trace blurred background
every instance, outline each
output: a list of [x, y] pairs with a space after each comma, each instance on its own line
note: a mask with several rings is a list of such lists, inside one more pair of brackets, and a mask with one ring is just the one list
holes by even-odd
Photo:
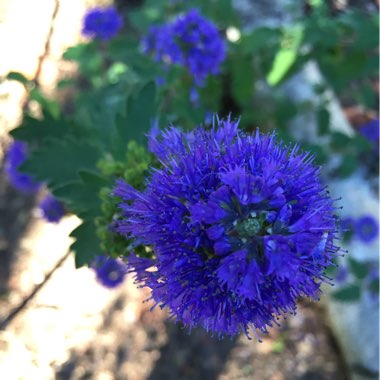
[[[219, 379], [318, 380], [379, 379], [378, 159], [379, 147], [378, 2], [369, 0], [302, 1], [280, 0], [271, 2], [250, 0], [201, 2], [151, 1], [40, 0], [33, 2], [18, 0], [0, 0], [0, 144], [0, 377], [5, 380], [28, 379], [94, 380], [131, 379]], [[137, 71], [131, 62], [130, 36], [144, 36], [151, 25], [165, 22], [168, 17], [192, 7], [198, 8], [215, 22], [228, 43], [228, 56], [218, 80], [210, 79], [196, 96], [202, 106], [194, 108], [194, 98], [176, 105], [175, 99], [185, 99], [190, 89], [189, 84], [179, 85], [177, 73], [173, 74], [174, 97], [168, 90], [168, 103], [179, 112], [170, 114], [170, 105], [162, 123], [180, 123], [184, 128], [200, 123], [211, 112], [242, 117], [240, 125], [249, 130], [259, 127], [265, 131], [276, 129], [283, 140], [301, 143], [303, 148], [315, 152], [318, 164], [324, 165], [324, 177], [335, 198], [341, 197], [342, 243], [349, 253], [331, 275], [336, 278], [336, 288], [327, 287], [319, 304], [300, 299], [298, 314], [283, 321], [259, 342], [242, 337], [219, 340], [200, 330], [189, 332], [167, 318], [167, 313], [146, 301], [149, 291], [137, 288], [129, 277], [115, 290], [101, 286], [93, 269], [85, 267], [76, 270], [73, 255], [66, 255], [72, 241], [67, 235], [81, 222], [75, 215], [66, 216], [58, 223], [46, 223], [37, 205], [44, 193], [25, 195], [12, 187], [5, 172], [7, 149], [12, 140], [9, 132], [21, 123], [26, 111], [38, 117], [43, 107], [88, 120], [77, 111], [85, 104], [100, 105], [104, 98], [93, 98], [99, 93], [118, 96], [140, 75], [158, 75], [144, 63]], [[107, 51], [102, 44], [94, 44], [82, 35], [83, 19], [90, 8], [114, 4], [124, 21], [124, 26]], [[43, 286], [26, 305], [21, 304], [41, 282]], [[23, 78], [8, 76], [9, 71], [21, 73]], [[26, 78], [38, 93], [23, 83]]]

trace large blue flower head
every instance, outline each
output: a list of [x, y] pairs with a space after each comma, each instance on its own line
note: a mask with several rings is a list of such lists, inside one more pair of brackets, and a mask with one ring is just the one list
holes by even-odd
[[7, 175], [9, 182], [18, 190], [27, 194], [30, 193], [32, 194], [37, 192], [40, 188], [40, 184], [31, 176], [27, 174], [20, 172], [19, 169], [20, 165], [24, 163], [27, 158], [28, 154], [28, 150], [27, 145], [23, 142], [16, 140], [9, 146], [6, 154], [5, 161], [5, 171]]
[[196, 10], [190, 10], [189, 12], [176, 18], [173, 22], [165, 25], [152, 27], [148, 34], [143, 41], [145, 52], [154, 52], [156, 60], [161, 60], [168, 64], [178, 64], [186, 67], [198, 85], [202, 85], [205, 79], [209, 74], [218, 74], [220, 64], [224, 61], [226, 54], [226, 46], [215, 25], [209, 20], [205, 18]]
[[123, 24], [123, 20], [114, 7], [100, 8], [102, 7], [97, 7], [89, 10], [86, 14], [84, 18], [83, 25], [82, 34], [87, 37], [95, 38], [106, 41], [114, 37], [119, 31]]
[[[227, 119], [208, 130], [200, 128], [186, 134], [173, 127], [160, 136], [155, 133], [150, 136], [149, 147], [161, 163], [161, 168], [153, 170], [145, 190], [139, 192], [120, 179], [114, 194], [122, 198], [121, 208], [123, 215], [118, 228], [119, 232], [141, 244], [149, 246], [154, 254], [150, 259], [133, 256], [130, 265], [135, 267], [137, 281], [143, 282], [152, 289], [152, 297], [156, 303], [169, 307], [173, 316], [191, 328], [198, 325], [219, 335], [233, 335], [252, 327], [264, 333], [280, 315], [296, 311], [296, 300], [300, 295], [318, 299], [321, 282], [329, 280], [323, 272], [340, 250], [332, 243], [336, 235], [336, 221], [333, 202], [319, 179], [319, 168], [314, 165], [311, 154], [300, 152], [298, 147], [289, 148], [277, 141], [274, 135], [246, 134], [238, 130], [238, 123]], [[147, 270], [149, 265], [157, 268]]]

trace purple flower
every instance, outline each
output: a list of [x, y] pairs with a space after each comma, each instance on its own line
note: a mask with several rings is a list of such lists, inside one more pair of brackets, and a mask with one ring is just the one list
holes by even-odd
[[190, 10], [189, 12], [176, 18], [173, 22], [160, 26], [153, 26], [143, 41], [144, 48], [145, 52], [153, 52], [157, 60], [160, 60], [167, 64], [177, 64], [186, 67], [194, 79], [197, 85], [202, 85], [205, 79], [209, 74], [214, 75], [218, 73], [220, 64], [224, 61], [226, 54], [226, 46], [215, 25], [210, 21], [205, 18], [196, 10]]
[[5, 171], [7, 175], [9, 182], [18, 190], [25, 193], [35, 193], [40, 189], [40, 185], [33, 177], [28, 174], [23, 173], [19, 172], [19, 166], [24, 163], [27, 158], [27, 145], [23, 142], [15, 140], [10, 146], [6, 154], [5, 161]]
[[341, 284], [345, 282], [349, 274], [348, 266], [342, 265], [338, 268], [336, 275], [335, 276], [335, 281], [339, 284]]
[[56, 223], [58, 223], [65, 214], [65, 210], [63, 204], [58, 200], [50, 194], [49, 194], [40, 202], [39, 207], [42, 213], [43, 218], [49, 222]]
[[113, 258], [106, 256], [97, 256], [97, 257], [91, 266], [95, 271], [97, 280], [104, 286], [108, 288], [114, 288], [120, 285], [124, 280], [128, 268], [126, 264], [122, 260]]
[[[139, 244], [151, 247], [153, 254], [151, 260], [134, 256], [129, 265], [135, 268], [137, 280], [150, 287], [154, 302], [170, 309], [172, 315], [189, 327], [200, 326], [219, 335], [235, 335], [242, 331], [246, 333], [249, 327], [264, 332], [282, 315], [295, 312], [297, 298], [303, 296], [319, 299], [321, 282], [328, 281], [323, 272], [340, 250], [333, 242], [337, 233], [333, 202], [319, 179], [319, 168], [313, 164], [313, 155], [300, 152], [297, 146], [290, 148], [277, 141], [274, 135], [246, 134], [238, 130], [238, 123], [229, 119], [218, 123], [209, 130], [200, 128], [186, 134], [175, 128], [150, 136], [149, 146], [161, 164], [161, 169], [153, 170], [145, 191], [138, 191], [122, 180], [118, 181], [114, 194], [122, 199], [120, 206], [123, 215], [118, 228], [119, 232]], [[146, 270], [153, 265], [157, 270]]]
[[84, 18], [82, 33], [85, 37], [97, 38], [104, 41], [108, 40], [114, 37], [119, 31], [123, 24], [123, 20], [114, 7], [100, 8], [102, 7], [97, 7], [92, 9], [88, 10]]
[[359, 132], [364, 136], [373, 143], [378, 145], [379, 143], [379, 119], [374, 119], [360, 127]]
[[373, 241], [373, 240], [377, 238], [379, 232], [379, 228], [377, 220], [373, 217], [369, 215], [365, 215], [357, 220], [355, 224], [355, 234], [359, 239], [365, 243], [369, 243]]

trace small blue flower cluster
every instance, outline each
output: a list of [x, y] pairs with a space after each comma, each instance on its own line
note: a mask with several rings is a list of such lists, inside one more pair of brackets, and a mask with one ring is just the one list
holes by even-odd
[[176, 18], [173, 22], [160, 26], [153, 26], [143, 41], [144, 49], [147, 53], [153, 52], [157, 60], [160, 60], [167, 64], [177, 64], [186, 67], [194, 79], [197, 86], [201, 86], [208, 75], [214, 75], [218, 73], [220, 64], [224, 61], [226, 54], [226, 49], [225, 42], [220, 35], [217, 28], [212, 22], [201, 16], [197, 10], [190, 10], [189, 12]]
[[[42, 183], [37, 182], [31, 175], [19, 172], [19, 167], [24, 163], [28, 156], [28, 149], [27, 144], [21, 141], [15, 140], [10, 146], [7, 151], [5, 161], [5, 170], [9, 181], [14, 188], [26, 194], [34, 194], [42, 187]], [[49, 194], [46, 198], [42, 200], [39, 206], [42, 213], [43, 218], [48, 221], [57, 223], [62, 218], [65, 213], [65, 211], [62, 203]]]
[[341, 229], [343, 233], [350, 233], [354, 237], [358, 238], [360, 240], [365, 243], [370, 243], [374, 241], [378, 237], [379, 231], [379, 226], [377, 220], [373, 216], [369, 215], [365, 215], [357, 219], [350, 217], [343, 218], [341, 221]]
[[32, 194], [37, 192], [40, 188], [40, 184], [31, 176], [27, 174], [19, 172], [19, 167], [24, 163], [27, 158], [27, 145], [23, 142], [15, 140], [10, 146], [7, 151], [5, 159], [5, 171], [7, 175], [9, 181], [13, 187], [22, 192], [26, 194]]
[[87, 37], [96, 38], [105, 41], [109, 40], [115, 36], [116, 36], [119, 31], [123, 25], [123, 20], [114, 7], [100, 8], [102, 7], [97, 7], [89, 10], [85, 15], [83, 25], [82, 34]]
[[122, 260], [118, 259], [114, 259], [110, 257], [106, 256], [97, 256], [91, 266], [95, 271], [97, 280], [99, 281], [99, 283], [108, 288], [114, 288], [120, 285], [124, 280], [128, 268], [126, 264]]
[[120, 179], [114, 193], [123, 200], [120, 206], [123, 216], [119, 222], [118, 231], [129, 238], [134, 238], [136, 243], [151, 247], [154, 253], [153, 259], [141, 258], [134, 255], [129, 258], [129, 266], [134, 269], [137, 281], [151, 287], [153, 300], [158, 304], [169, 307], [172, 315], [191, 328], [199, 325], [219, 335], [233, 335], [251, 328], [264, 332], [283, 314], [296, 312], [296, 299], [302, 295], [318, 299], [322, 281], [329, 281], [323, 271], [341, 251], [333, 242], [337, 235], [334, 203], [319, 179], [319, 168], [314, 165], [311, 154], [300, 152], [298, 147], [289, 148], [276, 141], [275, 135], [246, 134], [238, 130], [238, 123], [229, 120], [221, 121], [210, 130], [200, 128], [186, 134], [173, 127], [159, 135], [155, 132], [150, 137], [149, 148], [157, 157], [163, 168], [153, 170], [145, 191], [138, 191]]
[[374, 119], [365, 124], [360, 127], [359, 132], [374, 144], [379, 145], [379, 134], [380, 123], [379, 119]]
[[39, 207], [41, 211], [43, 218], [49, 222], [56, 223], [58, 223], [65, 214], [65, 210], [63, 204], [53, 196], [49, 194], [40, 202]]

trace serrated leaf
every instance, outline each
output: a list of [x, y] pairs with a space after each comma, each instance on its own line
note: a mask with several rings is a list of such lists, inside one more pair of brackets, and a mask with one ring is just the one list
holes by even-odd
[[55, 197], [65, 202], [69, 210], [80, 216], [85, 213], [88, 216], [96, 216], [100, 214], [100, 199], [97, 193], [97, 189], [95, 189], [83, 183], [78, 181], [79, 182], [73, 182], [53, 189], [52, 192]]
[[103, 177], [99, 174], [94, 171], [85, 170], [82, 170], [78, 171], [79, 176], [83, 182], [87, 185], [92, 187], [94, 189], [98, 190], [102, 187], [107, 186], [109, 183], [106, 178]]
[[17, 81], [23, 84], [24, 85], [26, 85], [30, 83], [30, 80], [23, 75], [22, 73], [18, 72], [9, 72], [6, 77], [6, 79], [11, 80]]
[[23, 171], [32, 174], [38, 181], [45, 182], [50, 188], [54, 188], [62, 186], [70, 182], [74, 182], [79, 180], [78, 171], [85, 169], [92, 170], [96, 170], [96, 164], [100, 156], [100, 152], [90, 144], [84, 141], [67, 139], [63, 141], [54, 140], [52, 139], [41, 148], [33, 151], [28, 159], [20, 168]]
[[20, 126], [10, 131], [11, 136], [18, 140], [24, 141], [31, 145], [38, 144], [44, 140], [51, 138], [59, 139], [67, 135], [68, 131], [68, 124], [64, 120], [60, 119], [56, 120], [50, 117], [48, 117], [42, 120], [35, 119], [31, 117], [24, 116], [24, 120]]
[[149, 130], [154, 116], [156, 104], [155, 105], [156, 89], [154, 82], [149, 82], [139, 92], [136, 97], [130, 96], [127, 100], [125, 116], [117, 115], [116, 122], [118, 133], [123, 143], [126, 147], [129, 141], [133, 140], [141, 144], [145, 139], [145, 135]]
[[276, 86], [282, 80], [293, 65], [296, 61], [298, 54], [298, 52], [302, 42], [304, 34], [304, 28], [300, 25], [295, 25], [285, 30], [281, 48], [276, 55], [271, 69], [267, 76], [267, 82], [272, 86]]
[[96, 233], [96, 228], [93, 222], [86, 220], [81, 225], [71, 232], [70, 236], [77, 240], [72, 244], [70, 248], [75, 254], [75, 263], [76, 269], [87, 264], [90, 264], [94, 258], [102, 253], [100, 249], [100, 241]]
[[361, 295], [361, 291], [360, 287], [356, 284], [350, 284], [332, 293], [333, 298], [339, 301], [344, 302], [352, 302], [357, 301], [359, 300]]
[[369, 264], [358, 261], [351, 257], [348, 260], [350, 270], [355, 277], [361, 280], [365, 278], [368, 275], [369, 271]]

